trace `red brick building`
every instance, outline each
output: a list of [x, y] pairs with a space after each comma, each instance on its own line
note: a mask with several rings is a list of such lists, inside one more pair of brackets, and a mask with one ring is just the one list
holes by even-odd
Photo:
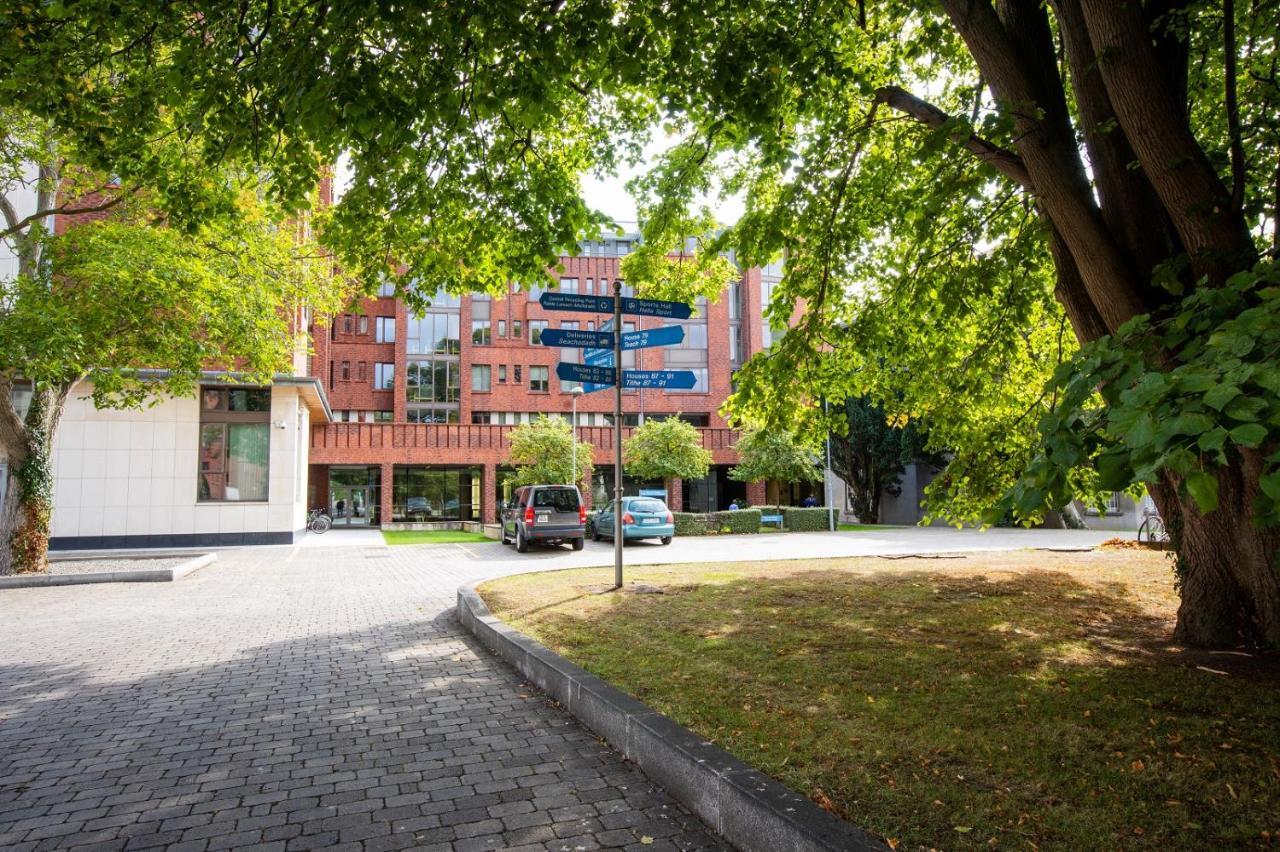
[[[336, 422], [311, 427], [309, 505], [327, 505], [337, 524], [492, 522], [508, 470], [508, 435], [515, 426], [541, 414], [571, 416], [573, 384], [556, 378], [556, 363], [581, 358], [580, 350], [545, 347], [538, 342], [543, 328], [599, 329], [610, 315], [544, 311], [536, 301], [542, 290], [514, 287], [502, 298], [438, 295], [419, 317], [390, 293], [364, 301], [360, 312], [336, 316], [331, 327], [315, 329], [312, 371], [324, 384]], [[699, 379], [693, 391], [635, 390], [624, 392], [624, 428], [636, 426], [646, 418], [680, 416], [699, 428], [715, 464], [706, 480], [675, 483], [669, 501], [673, 508], [700, 511], [726, 507], [735, 498], [763, 502], [763, 488], [730, 481], [726, 473], [738, 459], [732, 448], [737, 436], [719, 415], [738, 365], [769, 344], [770, 331], [762, 323], [762, 304], [780, 269], [749, 269], [716, 300], [698, 305], [681, 345], [624, 352], [623, 369], [688, 369]], [[585, 243], [579, 256], [562, 258], [559, 291], [611, 295], [621, 262], [636, 237], [626, 236]], [[609, 390], [577, 396], [578, 435], [596, 447], [592, 495], [598, 500], [612, 489], [613, 392]], [[649, 317], [624, 317], [625, 331], [650, 329], [672, 322]], [[628, 482], [628, 493], [641, 486], [661, 487], [661, 483]]]

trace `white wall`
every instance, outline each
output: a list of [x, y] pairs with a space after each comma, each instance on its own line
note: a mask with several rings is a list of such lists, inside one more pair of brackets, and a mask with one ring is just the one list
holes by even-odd
[[[38, 174], [37, 166], [29, 165], [25, 171], [22, 182], [15, 182], [11, 184], [0, 184], [0, 192], [13, 207], [19, 219], [27, 216], [35, 212], [37, 195], [35, 185]], [[17, 277], [18, 261], [11, 242], [7, 240], [0, 240], [0, 284]], [[5, 221], [0, 214], [0, 225]]]
[[292, 533], [303, 528], [305, 522], [307, 409], [296, 389], [285, 385], [272, 388], [268, 502], [240, 503], [197, 502], [199, 408], [197, 397], [169, 398], [146, 410], [98, 410], [85, 395], [89, 390], [81, 384], [68, 401], [54, 444], [54, 508], [51, 531], [55, 540], [115, 536], [203, 536], [252, 533]]

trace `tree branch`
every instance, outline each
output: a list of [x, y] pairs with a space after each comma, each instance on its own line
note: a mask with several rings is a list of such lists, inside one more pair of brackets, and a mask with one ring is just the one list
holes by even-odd
[[1232, 177], [1231, 202], [1233, 214], [1242, 216], [1246, 177], [1245, 153], [1242, 141], [1238, 98], [1234, 0], [1223, 0], [1223, 36], [1225, 91], [1225, 105], [1230, 146]]
[[111, 209], [138, 192], [141, 187], [136, 187], [112, 197], [102, 203], [80, 207], [65, 205], [38, 210], [19, 220], [15, 221], [17, 213], [12, 213], [12, 207], [5, 201], [5, 218], [8, 223], [8, 228], [0, 233], [0, 238], [5, 238], [20, 232], [32, 223], [51, 215], [76, 215], [100, 212]]
[[[971, 132], [968, 136], [956, 141], [984, 162], [989, 164], [1004, 176], [1030, 192], [1034, 192], [1034, 186], [1020, 157], [1015, 153], [999, 146]], [[910, 116], [931, 129], [937, 129], [952, 120], [951, 116], [939, 108], [896, 86], [886, 86], [877, 89], [876, 100]]]

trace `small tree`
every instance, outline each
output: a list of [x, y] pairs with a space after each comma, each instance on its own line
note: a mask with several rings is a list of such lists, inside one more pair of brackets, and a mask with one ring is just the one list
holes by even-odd
[[[514, 481], [517, 486], [539, 484], [575, 484], [585, 493], [592, 476], [592, 444], [575, 441], [570, 424], [564, 418], [539, 415], [536, 419], [513, 430], [510, 435], [510, 461], [518, 466]], [[573, 483], [574, 455], [577, 459], [577, 482]]]
[[[730, 471], [730, 478], [744, 482], [770, 481], [783, 482], [818, 481], [822, 479], [819, 457], [812, 447], [801, 441], [798, 436], [776, 429], [748, 428], [735, 446], [742, 461]], [[776, 484], [773, 495], [774, 503], [778, 498]]]
[[624, 442], [624, 464], [628, 473], [639, 479], [661, 479], [670, 496], [672, 479], [699, 479], [707, 475], [712, 459], [711, 452], [703, 448], [701, 435], [694, 426], [675, 417], [660, 420], [648, 419]]
[[845, 406], [846, 434], [832, 433], [831, 438], [832, 470], [848, 484], [855, 514], [863, 523], [876, 523], [879, 518], [880, 496], [884, 489], [898, 483], [906, 465], [923, 456], [923, 438], [914, 423], [888, 419], [882, 406], [862, 397], [846, 399]]

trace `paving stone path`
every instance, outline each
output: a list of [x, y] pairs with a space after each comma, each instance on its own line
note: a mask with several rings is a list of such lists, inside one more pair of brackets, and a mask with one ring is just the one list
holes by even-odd
[[447, 850], [725, 849], [703, 824], [462, 632], [451, 613], [457, 584], [496, 571], [479, 560], [446, 558], [456, 549], [312, 546], [223, 552], [218, 563], [182, 581], [0, 591], [0, 850], [367, 850], [418, 849]]

